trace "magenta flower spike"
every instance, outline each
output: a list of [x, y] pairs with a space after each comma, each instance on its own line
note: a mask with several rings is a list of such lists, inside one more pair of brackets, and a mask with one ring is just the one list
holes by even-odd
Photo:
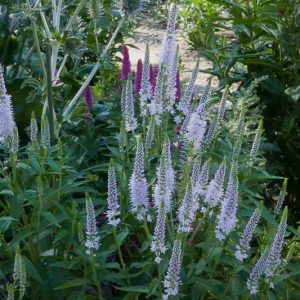
[[143, 69], [143, 64], [141, 59], [139, 59], [137, 63], [137, 68], [135, 77], [134, 92], [139, 93], [139, 92], [141, 88], [142, 75]]
[[85, 88], [84, 93], [84, 99], [86, 103], [89, 108], [93, 106], [93, 99], [92, 90], [90, 85], [89, 85]]
[[176, 101], [178, 102], [180, 100], [181, 92], [181, 86], [180, 75], [179, 71], [177, 71], [176, 78]]
[[127, 46], [124, 46], [122, 50], [123, 59], [122, 62], [122, 66], [121, 73], [119, 75], [119, 79], [122, 80], [126, 80], [129, 75], [131, 71], [131, 64], [129, 56], [129, 52]]

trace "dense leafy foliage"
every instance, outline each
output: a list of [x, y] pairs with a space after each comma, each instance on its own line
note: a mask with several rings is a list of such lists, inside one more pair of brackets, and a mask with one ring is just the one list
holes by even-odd
[[[28, 1], [26, 10], [31, 26], [37, 25], [39, 51], [33, 50], [31, 54], [40, 60], [38, 72], [22, 63], [17, 68], [23, 72], [22, 76], [13, 77], [15, 64], [6, 62], [5, 82], [0, 76], [0, 103], [11, 113], [18, 110], [15, 93], [23, 94], [15, 83], [20, 79], [24, 87], [28, 86], [28, 80], [35, 82], [26, 97], [31, 101], [21, 113], [23, 121], [15, 114], [16, 127], [1, 134], [0, 199], [0, 295], [9, 299], [164, 299], [172, 298], [189, 299], [253, 299], [297, 299], [299, 295], [299, 231], [290, 225], [288, 207], [284, 208], [287, 182], [283, 177], [274, 176], [266, 171], [266, 162], [263, 153], [265, 142], [256, 89], [266, 78], [258, 77], [237, 91], [231, 93], [228, 86], [212, 90], [209, 82], [201, 95], [193, 95], [194, 83], [198, 73], [198, 62], [189, 82], [180, 94], [179, 67], [179, 54], [176, 44], [175, 30], [177, 7], [172, 4], [166, 33], [162, 43], [161, 63], [156, 75], [149, 62], [150, 45], [136, 75], [132, 71], [126, 45], [122, 47], [123, 59], [121, 73], [113, 58], [120, 47], [112, 47], [113, 41], [122, 41], [119, 33], [131, 26], [128, 22], [140, 7], [138, 1], [127, 11], [127, 0], [119, 8], [109, 1], [103, 1], [100, 7], [98, 1], [66, 1], [71, 16], [84, 4], [81, 14], [83, 31], [72, 33], [84, 47], [80, 56], [71, 58], [65, 52], [65, 43], [59, 44], [58, 62], [63, 64], [60, 75], [52, 75], [56, 43], [48, 45], [43, 20], [51, 24], [51, 13], [55, 13], [55, 7], [45, 5], [42, 11], [28, 9], [34, 7], [32, 1]], [[283, 183], [281, 193], [273, 207], [265, 207], [263, 195], [265, 184], [273, 180]], [[0, 130], [8, 126], [7, 115], [1, 114]], [[96, 23], [104, 18], [109, 23], [107, 28]], [[64, 25], [68, 23], [69, 15], [62, 18]], [[11, 7], [17, 12], [17, 0]], [[60, 36], [50, 25], [52, 34]], [[33, 36], [28, 34], [25, 46]], [[65, 80], [71, 72], [72, 81]], [[11, 108], [9, 93], [14, 104]], [[58, 5], [65, 1], [52, 1]], [[41, 67], [44, 62], [45, 75]], [[11, 84], [12, 89], [4, 89]]]

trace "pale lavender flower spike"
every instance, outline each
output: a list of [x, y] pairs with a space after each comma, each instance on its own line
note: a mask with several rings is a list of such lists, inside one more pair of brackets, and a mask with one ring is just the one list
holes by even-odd
[[162, 299], [165, 300], [169, 299], [170, 296], [177, 296], [179, 293], [179, 287], [181, 283], [180, 274], [182, 258], [181, 259], [182, 253], [182, 242], [179, 240], [175, 240], [172, 252], [167, 271], [167, 273], [163, 282], [163, 283], [165, 290]]
[[257, 226], [260, 219], [261, 213], [261, 209], [257, 208], [254, 212], [249, 220], [237, 245], [236, 246], [235, 256], [238, 260], [242, 261], [249, 256], [250, 249], [250, 243], [252, 239], [253, 235], [254, 232]]
[[171, 202], [172, 194], [167, 181], [168, 179], [168, 167], [165, 154], [163, 153], [162, 153], [159, 166], [158, 166], [156, 174], [157, 178], [157, 181], [154, 187], [154, 194], [155, 206], [158, 208], [164, 203], [166, 211], [168, 214], [171, 210]]
[[108, 220], [108, 224], [109, 224], [116, 227], [120, 222], [120, 207], [118, 201], [118, 196], [117, 181], [115, 171], [115, 169], [112, 161], [110, 162], [108, 173], [108, 196], [107, 200], [108, 208], [106, 213]]
[[194, 159], [193, 166], [191, 180], [192, 183], [193, 193], [196, 196], [194, 197], [198, 197], [199, 187], [199, 179], [201, 171], [201, 162], [199, 158], [197, 157]]
[[181, 205], [179, 208], [178, 213], [178, 217], [179, 223], [178, 232], [188, 233], [188, 232], [192, 231], [192, 229], [191, 224], [194, 222], [195, 218], [196, 211], [198, 210], [199, 205], [196, 197], [194, 197], [194, 196], [191, 184], [189, 183], [186, 188], [183, 200]]
[[125, 121], [126, 132], [127, 131], [132, 131], [136, 129], [138, 125], [137, 126], [137, 121], [134, 115], [134, 101], [133, 92], [132, 81], [130, 77], [127, 79], [124, 97], [123, 110], [123, 114]]
[[226, 103], [229, 91], [229, 86], [226, 86], [221, 99], [219, 107], [218, 115], [218, 119], [219, 121], [223, 121], [225, 117], [226, 107]]
[[188, 124], [186, 128], [186, 132], [185, 134], [189, 142], [192, 143], [195, 152], [196, 152], [201, 149], [202, 146], [204, 141], [204, 138], [207, 126], [207, 122], [205, 118], [206, 116], [205, 107], [204, 109], [204, 104], [200, 104], [201, 107], [198, 107], [196, 111], [191, 113], [190, 118]]
[[187, 115], [190, 109], [191, 105], [191, 101], [194, 89], [195, 82], [198, 74], [199, 68], [199, 59], [192, 73], [191, 79], [185, 89], [184, 94], [178, 105], [178, 110], [180, 110], [185, 115]]
[[274, 288], [273, 278], [276, 276], [276, 272], [280, 266], [281, 262], [281, 254], [284, 242], [284, 240], [287, 224], [287, 206], [284, 210], [278, 229], [268, 256], [267, 258], [266, 265], [265, 273], [266, 277], [266, 282], [271, 286], [269, 287]]
[[156, 124], [159, 125], [161, 121], [160, 117], [163, 113], [163, 97], [164, 79], [165, 69], [163, 65], [161, 65], [159, 69], [159, 72], [156, 81], [154, 96], [151, 101], [150, 106], [150, 114], [154, 116], [155, 116]]
[[177, 85], [177, 79], [179, 60], [179, 50], [177, 47], [176, 53], [170, 67], [168, 71], [167, 82], [167, 96], [166, 107], [166, 111], [173, 113], [174, 111], [174, 105], [176, 101]]
[[141, 83], [141, 88], [139, 92], [140, 98], [140, 107], [141, 115], [146, 117], [148, 109], [147, 107], [148, 101], [150, 101], [152, 94], [151, 89], [150, 74], [149, 55], [149, 48], [147, 44], [146, 48], [143, 66], [142, 76]]
[[176, 51], [176, 37], [175, 30], [176, 24], [177, 10], [177, 6], [176, 4], [172, 4], [170, 9], [168, 22], [167, 29], [166, 33], [163, 39], [161, 47], [160, 62], [160, 64], [164, 64], [167, 68], [168, 72], [173, 63]]
[[286, 178], [283, 183], [281, 188], [279, 198], [274, 209], [274, 212], [277, 214], [279, 214], [280, 211], [284, 201], [286, 195], [287, 189], [287, 187], [288, 179]]
[[258, 291], [259, 286], [259, 282], [262, 276], [265, 271], [266, 266], [266, 262], [269, 254], [269, 249], [267, 248], [263, 253], [255, 265], [250, 274], [248, 279], [247, 280], [246, 285], [251, 295], [256, 295]]
[[201, 170], [198, 181], [198, 195], [202, 197], [205, 197], [207, 188], [208, 187], [209, 175], [209, 170], [210, 160], [208, 160], [202, 165]]
[[237, 176], [237, 163], [232, 161], [232, 165], [231, 169], [228, 183], [224, 198], [222, 204], [221, 212], [217, 219], [217, 224], [215, 232], [216, 238], [222, 241], [233, 229], [236, 223], [236, 215], [238, 204], [238, 192], [239, 184]]
[[161, 205], [158, 209], [157, 220], [151, 245], [151, 252], [153, 252], [156, 256], [155, 260], [156, 264], [161, 262], [161, 257], [160, 259], [161, 254], [164, 254], [167, 249], [165, 245], [165, 240], [166, 220], [166, 212], [164, 203], [161, 203]]
[[253, 141], [252, 147], [250, 153], [250, 163], [251, 165], [254, 161], [258, 153], [260, 145], [262, 132], [263, 128], [263, 120], [260, 120], [258, 128]]
[[133, 173], [130, 179], [130, 196], [131, 210], [136, 216], [137, 220], [142, 221], [146, 219], [150, 222], [152, 220], [148, 214], [149, 206], [148, 188], [147, 181], [145, 176], [144, 157], [144, 148], [143, 143], [138, 136], [137, 143], [136, 152], [134, 164]]
[[11, 98], [7, 93], [6, 87], [5, 85], [3, 72], [1, 64], [0, 66], [0, 110], [1, 114], [0, 119], [0, 143], [4, 143], [9, 136], [13, 136], [15, 124], [14, 120], [13, 111], [11, 100]]
[[85, 243], [86, 251], [85, 251], [87, 255], [95, 255], [95, 252], [98, 251], [100, 244], [100, 239], [97, 231], [96, 220], [95, 212], [93, 203], [90, 197], [87, 196], [86, 199], [86, 238]]
[[165, 156], [166, 160], [166, 174], [167, 184], [170, 191], [172, 194], [174, 191], [175, 179], [175, 175], [174, 170], [172, 164], [171, 150], [171, 146], [170, 141], [168, 137], [166, 137], [163, 146], [163, 152]]
[[214, 177], [210, 182], [207, 188], [205, 195], [204, 203], [209, 207], [212, 208], [216, 207], [221, 201], [223, 197], [224, 193], [224, 182], [226, 170], [226, 164], [224, 160], [220, 165]]

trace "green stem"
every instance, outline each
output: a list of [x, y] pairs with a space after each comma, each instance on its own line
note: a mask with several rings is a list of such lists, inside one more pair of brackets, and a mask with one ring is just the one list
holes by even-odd
[[147, 238], [150, 242], [152, 239], [152, 237], [149, 231], [148, 225], [146, 219], [144, 219], [143, 227]]
[[116, 229], [114, 226], [113, 231], [114, 239], [117, 246], [118, 254], [122, 269], [124, 270], [122, 271], [126, 271], [126, 266], [123, 258], [121, 249], [117, 239], [117, 234]]
[[90, 260], [93, 274], [93, 279], [95, 284], [97, 288], [98, 294], [98, 299], [100, 300], [104, 300], [102, 293], [101, 284], [101, 283], [97, 275], [95, 267], [94, 259], [93, 258]]

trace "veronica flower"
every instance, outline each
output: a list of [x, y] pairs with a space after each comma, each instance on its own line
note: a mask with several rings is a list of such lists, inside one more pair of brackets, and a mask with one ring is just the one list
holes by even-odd
[[31, 142], [35, 142], [37, 141], [38, 127], [37, 122], [35, 117], [35, 113], [32, 111], [31, 117], [30, 130], [30, 138]]
[[194, 195], [198, 195], [200, 186], [199, 181], [201, 170], [201, 162], [199, 158], [195, 158], [193, 162], [192, 174], [191, 179], [193, 191]]
[[25, 293], [26, 283], [26, 273], [25, 264], [21, 256], [20, 248], [18, 247], [17, 247], [14, 264], [13, 272], [14, 286], [19, 289], [19, 298], [22, 299]]
[[232, 161], [232, 164], [228, 183], [224, 198], [222, 204], [221, 212], [217, 219], [218, 219], [216, 229], [215, 231], [217, 239], [222, 240], [232, 231], [236, 223], [236, 214], [238, 203], [238, 192], [239, 184], [237, 176], [237, 163]]
[[221, 99], [219, 107], [218, 116], [218, 121], [223, 121], [225, 116], [226, 104], [227, 99], [229, 91], [229, 87], [228, 85], [226, 86]]
[[252, 164], [257, 155], [260, 145], [262, 132], [263, 120], [260, 120], [258, 128], [254, 139], [250, 153], [250, 164]]
[[137, 68], [135, 76], [135, 81], [134, 90], [137, 94], [140, 91], [141, 87], [142, 76], [143, 68], [143, 64], [141, 59], [139, 59], [137, 63]]
[[288, 212], [287, 207], [284, 210], [277, 232], [267, 258], [266, 265], [265, 273], [266, 277], [266, 282], [269, 283], [272, 288], [274, 287], [273, 280], [273, 278], [276, 274], [276, 272], [281, 263], [281, 254], [284, 242], [284, 238], [286, 230], [287, 224], [287, 214]]
[[218, 123], [218, 117], [216, 116], [211, 123], [208, 130], [206, 135], [205, 138], [204, 143], [206, 146], [208, 145], [214, 140], [215, 136]]
[[238, 260], [242, 261], [249, 256], [250, 248], [250, 243], [252, 239], [253, 235], [254, 232], [257, 226], [260, 219], [261, 213], [261, 209], [257, 208], [252, 215], [246, 226], [240, 239], [239, 240], [238, 244], [236, 245], [236, 249], [235, 256]]
[[92, 201], [90, 197], [86, 196], [86, 236], [85, 245], [86, 249], [85, 253], [88, 255], [95, 255], [94, 253], [99, 250], [100, 243], [100, 239], [97, 230], [96, 219], [93, 202]]
[[198, 209], [198, 202], [196, 197], [194, 197], [193, 191], [190, 183], [189, 183], [186, 188], [184, 197], [181, 205], [179, 208], [178, 213], [178, 217], [179, 223], [178, 232], [184, 232], [188, 233], [192, 230], [191, 225], [194, 222], [197, 209]]
[[206, 111], [202, 107], [198, 107], [198, 108], [195, 112], [191, 113], [189, 121], [187, 126], [185, 135], [188, 140], [193, 146], [195, 152], [196, 152], [201, 149], [202, 146], [204, 141], [205, 131], [206, 133], [207, 122], [205, 119], [206, 115]]
[[168, 166], [166, 156], [164, 153], [162, 153], [159, 166], [158, 166], [156, 174], [157, 178], [157, 181], [154, 187], [154, 194], [155, 206], [158, 208], [164, 203], [167, 214], [171, 209], [171, 200], [172, 194], [169, 187], [168, 178]]
[[192, 73], [191, 79], [185, 89], [184, 94], [182, 98], [178, 104], [178, 109], [186, 115], [188, 113], [191, 106], [191, 101], [194, 89], [195, 82], [198, 74], [199, 68], [199, 59]]
[[9, 148], [12, 153], [16, 154], [18, 152], [19, 148], [19, 135], [17, 127], [15, 127], [14, 130], [12, 137], [9, 138]]
[[165, 156], [166, 162], [166, 174], [167, 184], [169, 189], [172, 194], [174, 190], [175, 181], [175, 177], [174, 170], [172, 165], [171, 148], [170, 140], [166, 137], [164, 142], [163, 145], [163, 150], [162, 150]]
[[11, 98], [7, 93], [6, 87], [5, 85], [2, 67], [0, 64], [0, 113], [1, 111], [0, 120], [0, 143], [1, 143], [5, 142], [8, 137], [13, 135], [15, 125], [12, 106], [11, 99]]
[[159, 67], [157, 66], [150, 65], [150, 77], [151, 87], [152, 95], [154, 95], [155, 91], [156, 84], [156, 80], [159, 72]]
[[114, 165], [113, 166], [113, 161], [111, 161], [109, 166], [108, 175], [108, 195], [107, 200], [108, 208], [106, 213], [108, 220], [108, 224], [109, 224], [116, 227], [120, 222], [120, 207], [118, 201], [118, 195], [117, 182]]
[[226, 171], [226, 164], [224, 160], [220, 165], [213, 179], [212, 179], [207, 187], [205, 195], [204, 202], [206, 204], [211, 208], [213, 208], [217, 206], [221, 201], [223, 197], [224, 193], [224, 182]]
[[163, 113], [163, 96], [164, 80], [165, 68], [162, 66], [160, 66], [159, 71], [156, 82], [155, 91], [154, 96], [150, 104], [150, 114], [155, 116], [157, 126], [158, 125], [161, 123], [160, 117]]
[[166, 220], [166, 212], [164, 203], [161, 203], [161, 205], [158, 209], [157, 220], [155, 227], [153, 238], [151, 244], [151, 252], [155, 253], [156, 257], [154, 262], [159, 263], [161, 262], [161, 257], [160, 259], [161, 254], [165, 253], [166, 249], [167, 249], [165, 245], [165, 240]]
[[148, 129], [146, 134], [145, 143], [145, 150], [149, 150], [152, 146], [152, 144], [154, 139], [155, 127], [156, 125], [154, 116], [152, 116], [150, 120], [150, 125], [149, 123]]
[[201, 171], [198, 180], [198, 187], [197, 192], [198, 196], [205, 197], [206, 192], [208, 184], [209, 178], [209, 172], [210, 160], [206, 160], [208, 161], [204, 162], [201, 168]]
[[142, 117], [147, 115], [147, 104], [149, 100], [150, 100], [152, 95], [150, 77], [149, 57], [149, 48], [147, 44], [146, 48], [144, 62], [142, 72], [141, 83], [139, 92], [140, 98], [140, 109]]
[[283, 183], [281, 188], [279, 198], [277, 202], [275, 207], [274, 211], [277, 215], [280, 211], [282, 206], [286, 195], [287, 185], [288, 179], [286, 178]]
[[257, 262], [252, 270], [248, 279], [247, 280], [246, 285], [251, 295], [256, 295], [258, 291], [259, 283], [260, 280], [262, 276], [265, 271], [267, 258], [269, 254], [269, 249], [267, 248], [263, 253]]
[[85, 103], [86, 103], [88, 107], [92, 107], [93, 105], [93, 101], [92, 90], [90, 85], [89, 85], [85, 88], [84, 93], [84, 97]]
[[240, 153], [243, 140], [244, 130], [244, 108], [242, 108], [242, 110], [240, 114], [237, 126], [237, 136], [234, 145], [233, 150], [232, 157], [233, 161], [236, 157], [238, 157]]
[[140, 221], [145, 220], [146, 218], [150, 221], [150, 217], [148, 214], [149, 207], [149, 203], [147, 187], [147, 183], [145, 175], [144, 158], [144, 149], [142, 141], [141, 141], [140, 136], [137, 140], [137, 145], [133, 171], [132, 175], [130, 179], [130, 199], [131, 209], [132, 213], [136, 214], [136, 218]]
[[41, 126], [41, 143], [44, 149], [47, 149], [45, 148], [50, 147], [50, 139], [51, 141], [50, 134], [50, 129], [48, 119], [46, 115], [44, 115], [43, 117], [42, 115]]
[[173, 113], [173, 107], [175, 103], [177, 94], [177, 79], [179, 60], [179, 50], [177, 47], [177, 50], [173, 60], [168, 71], [167, 82], [167, 96], [166, 111]]
[[209, 82], [206, 86], [202, 94], [201, 95], [199, 102], [199, 104], [204, 104], [210, 99], [211, 95], [211, 81], [209, 81]]
[[171, 296], [177, 296], [179, 292], [179, 287], [181, 283], [180, 276], [181, 264], [182, 258], [181, 260], [182, 252], [182, 242], [179, 240], [175, 240], [172, 252], [167, 271], [167, 273], [163, 282], [164, 288], [165, 288], [165, 292], [162, 298], [165, 300], [169, 298]]
[[126, 80], [128, 77], [131, 71], [131, 64], [129, 56], [129, 52], [127, 46], [125, 45], [122, 50], [123, 59], [122, 60], [122, 64], [121, 73], [119, 74], [119, 78], [122, 80]]
[[124, 151], [123, 150], [125, 147], [127, 143], [127, 136], [125, 122], [124, 118], [121, 122], [120, 130], [118, 139], [119, 143], [119, 147], [120, 151]]
[[160, 60], [160, 64], [164, 64], [167, 68], [168, 72], [174, 60], [175, 55], [176, 51], [176, 36], [175, 31], [177, 12], [177, 6], [176, 4], [172, 4], [170, 8], [169, 16], [168, 21], [167, 30], [162, 43], [161, 50]]
[[134, 99], [133, 94], [132, 83], [131, 78], [128, 78], [126, 84], [125, 92], [123, 100], [123, 114], [125, 121], [126, 132], [127, 131], [132, 131], [136, 129], [138, 125], [137, 126], [137, 121], [135, 117], [134, 116]]
[[180, 101], [179, 100], [181, 96], [181, 88], [180, 73], [178, 69], [176, 76], [176, 101]]

